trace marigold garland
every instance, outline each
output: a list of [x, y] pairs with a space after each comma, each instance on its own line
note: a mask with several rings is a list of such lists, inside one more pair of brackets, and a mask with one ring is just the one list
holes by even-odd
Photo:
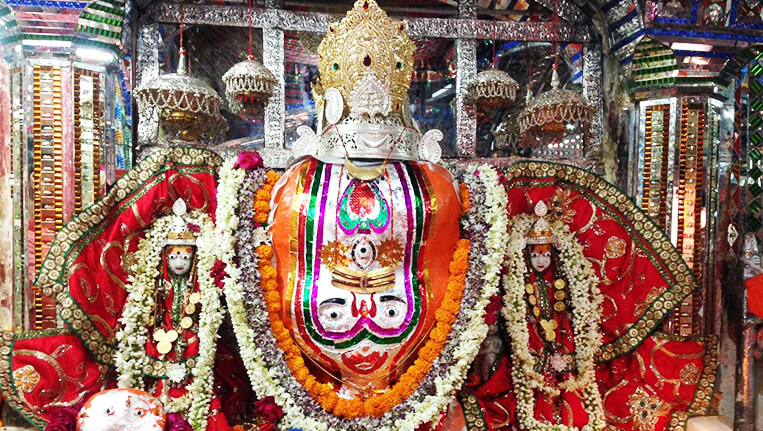
[[[271, 329], [293, 375], [308, 391], [313, 398], [326, 410], [340, 417], [351, 418], [362, 416], [380, 416], [411, 395], [431, 368], [433, 361], [439, 356], [452, 328], [456, 315], [460, 310], [468, 265], [470, 243], [469, 239], [459, 239], [449, 268], [450, 276], [443, 301], [435, 316], [436, 321], [429, 338], [419, 352], [419, 356], [394, 385], [384, 393], [363, 400], [339, 398], [332, 383], [321, 383], [311, 374], [302, 357], [301, 352], [280, 317], [281, 297], [276, 279], [277, 273], [272, 263], [273, 246], [263, 244], [257, 247], [258, 263]], [[258, 215], [267, 215], [270, 210], [271, 175], [268, 175], [268, 182], [257, 191], [254, 205], [256, 224]]]
[[469, 212], [471, 204], [470, 199], [470, 193], [467, 184], [463, 183], [459, 183], [459, 194], [462, 206], [462, 213], [466, 213]]

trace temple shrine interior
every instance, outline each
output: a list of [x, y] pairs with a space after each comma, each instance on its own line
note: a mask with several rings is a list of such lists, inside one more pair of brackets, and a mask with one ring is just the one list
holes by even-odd
[[0, 0], [0, 417], [3, 429], [209, 431], [342, 430], [763, 431], [763, 0]]

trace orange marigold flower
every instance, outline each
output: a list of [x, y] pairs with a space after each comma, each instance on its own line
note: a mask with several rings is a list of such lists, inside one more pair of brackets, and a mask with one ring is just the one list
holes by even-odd
[[276, 336], [279, 334], [281, 334], [285, 331], [288, 333], [283, 323], [280, 319], [271, 319], [271, 328]]
[[279, 303], [281, 298], [279, 293], [276, 291], [271, 290], [264, 292], [264, 294], [266, 301], [270, 304], [268, 305], [273, 305], [277, 303]]
[[266, 184], [274, 185], [277, 182], [280, 177], [280, 175], [274, 171], [271, 170], [267, 172]]
[[260, 213], [268, 213], [270, 210], [270, 206], [268, 202], [262, 201], [256, 201], [254, 205], [254, 208], [255, 212]]
[[264, 280], [269, 279], [273, 279], [277, 276], [277, 272], [273, 266], [269, 264], [262, 267], [261, 268], [261, 278]]
[[465, 183], [459, 183], [459, 194], [461, 199], [462, 205], [462, 209], [463, 213], [469, 212], [470, 208], [470, 193], [468, 188]]
[[319, 404], [327, 411], [331, 411], [335, 410], [337, 403], [340, 399], [334, 394], [327, 394], [320, 397], [316, 398]]
[[271, 197], [271, 193], [268, 191], [261, 188], [256, 192], [255, 196], [255, 200], [258, 201], [265, 201], [269, 202]]
[[436, 311], [435, 316], [436, 320], [440, 322], [446, 323], [451, 326], [455, 321], [455, 316], [452, 310], [446, 309], [442, 306]]
[[278, 285], [275, 279], [266, 279], [268, 280], [263, 280], [261, 284], [263, 288], [264, 291], [277, 291], [278, 287]]
[[255, 213], [254, 218], [254, 222], [258, 224], [263, 224], [267, 222], [268, 220], [268, 213]]
[[261, 259], [271, 259], [273, 255], [273, 247], [266, 245], [259, 245], [255, 250], [258, 255]]

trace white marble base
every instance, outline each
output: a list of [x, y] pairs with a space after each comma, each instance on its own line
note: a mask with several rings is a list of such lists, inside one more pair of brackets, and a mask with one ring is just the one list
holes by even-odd
[[689, 419], [687, 426], [687, 431], [732, 431], [732, 428], [728, 419], [722, 416], [707, 416], [705, 417], [696, 417]]

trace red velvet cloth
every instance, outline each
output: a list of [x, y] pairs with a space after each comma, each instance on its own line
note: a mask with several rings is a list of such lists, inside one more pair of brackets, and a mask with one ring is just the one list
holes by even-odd
[[763, 318], [763, 274], [759, 274], [745, 281], [745, 285], [747, 290], [747, 295], [748, 311], [762, 318]]
[[[99, 365], [91, 358], [78, 336], [69, 334], [43, 335], [32, 338], [21, 338], [17, 337], [12, 341], [11, 371], [13, 388], [2, 388], [21, 398], [22, 402], [38, 408], [37, 413], [46, 420], [48, 415], [57, 406], [70, 406], [83, 402], [103, 388], [114, 384], [107, 384], [106, 377], [101, 371]], [[11, 399], [6, 392], [6, 398]]]
[[[678, 268], [675, 263], [668, 264], [665, 259], [674, 259], [678, 253], [655, 248], [664, 235], [643, 214], [634, 210], [634, 203], [606, 183], [586, 180], [587, 174], [573, 171], [565, 176], [545, 175], [537, 164], [537, 170], [517, 175], [518, 170], [508, 169], [509, 178], [505, 180], [509, 201], [509, 215], [533, 214], [536, 203], [542, 200], [550, 207], [550, 218], [565, 222], [583, 248], [584, 255], [592, 263], [604, 301], [600, 325], [605, 344], [619, 345], [618, 355], [601, 361], [597, 368], [597, 379], [608, 423], [614, 429], [627, 431], [666, 430], [671, 418], [680, 417], [687, 411], [702, 411], [702, 401], [707, 401], [706, 388], [700, 389], [700, 382], [705, 376], [704, 385], [713, 382], [715, 369], [714, 354], [715, 344], [693, 339], [676, 340], [659, 333], [649, 334], [659, 327], [661, 318], [655, 317], [656, 304], [670, 295], [680, 300]], [[491, 430], [519, 430], [511, 372], [510, 353], [500, 360], [496, 371], [488, 381], [482, 383], [474, 372], [470, 376], [471, 390], [477, 395], [486, 421]], [[550, 418], [549, 404], [538, 399], [536, 391], [536, 418]], [[542, 342], [541, 335], [534, 328], [532, 316], [529, 320], [531, 350]], [[581, 404], [571, 404], [575, 425], [580, 426], [578, 414], [583, 413]], [[636, 330], [639, 320], [649, 321], [645, 329]], [[563, 416], [563, 422], [569, 426], [569, 419]], [[617, 341], [626, 341], [625, 349]], [[510, 346], [509, 339], [504, 339], [505, 346]]]

